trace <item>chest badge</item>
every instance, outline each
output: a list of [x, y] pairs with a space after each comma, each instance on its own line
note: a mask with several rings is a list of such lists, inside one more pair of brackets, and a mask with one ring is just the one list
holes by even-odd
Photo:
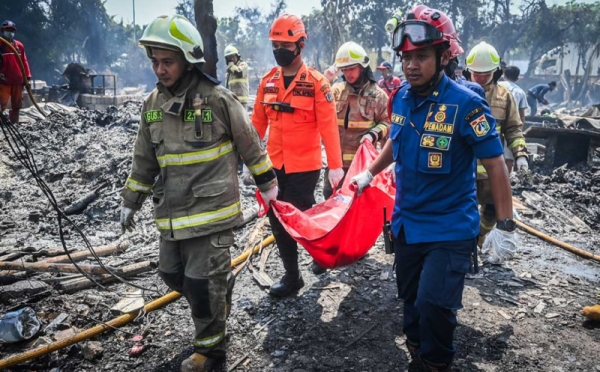
[[429, 153], [428, 158], [428, 167], [431, 168], [442, 168], [442, 153]]

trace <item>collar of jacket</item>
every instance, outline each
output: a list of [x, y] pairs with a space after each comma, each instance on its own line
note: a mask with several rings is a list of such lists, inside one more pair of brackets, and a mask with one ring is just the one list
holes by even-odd
[[483, 88], [486, 93], [493, 90], [497, 87], [497, 83], [492, 82], [483, 87]]
[[161, 107], [162, 111], [167, 114], [178, 116], [180, 115], [185, 105], [186, 96], [188, 91], [197, 87], [199, 83], [200, 77], [198, 71], [192, 70], [182, 77], [179, 82], [178, 85], [173, 92], [160, 83], [157, 84], [157, 88], [161, 94], [165, 95], [166, 101]]
[[359, 96], [363, 96], [365, 92], [367, 92], [372, 85], [376, 85], [376, 83], [375, 83], [370, 80], [366, 80], [368, 81], [362, 85], [362, 86], [358, 88], [354, 88], [351, 84], [349, 84], [346, 80], [344, 89], [349, 93], [347, 94], [355, 94]]

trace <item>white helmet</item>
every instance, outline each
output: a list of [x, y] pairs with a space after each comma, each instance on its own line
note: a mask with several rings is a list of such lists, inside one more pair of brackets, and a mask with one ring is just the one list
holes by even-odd
[[338, 69], [358, 64], [366, 68], [369, 64], [369, 58], [364, 48], [354, 42], [347, 42], [341, 46], [337, 52], [336, 56], [335, 65]]
[[139, 44], [145, 47], [148, 55], [151, 59], [152, 54], [151, 48], [157, 48], [183, 52], [187, 61], [193, 64], [205, 62], [203, 50], [203, 44], [201, 36], [197, 29], [190, 23], [188, 19], [180, 15], [174, 15], [172, 16], [160, 16], [150, 23], [146, 28], [139, 42]]
[[230, 45], [226, 47], [224, 51], [224, 57], [227, 57], [233, 55], [239, 55], [238, 49], [232, 45]]
[[469, 71], [478, 72], [489, 72], [494, 71], [500, 67], [500, 56], [495, 48], [486, 42], [481, 42], [472, 49], [468, 55], [466, 61], [466, 66]]

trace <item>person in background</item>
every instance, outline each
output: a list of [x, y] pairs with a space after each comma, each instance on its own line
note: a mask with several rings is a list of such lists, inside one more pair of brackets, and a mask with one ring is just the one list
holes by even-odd
[[384, 62], [376, 68], [379, 72], [380, 70], [382, 75], [377, 84], [387, 95], [389, 97], [392, 91], [399, 87], [402, 82], [399, 77], [393, 76], [392, 65], [388, 62]]
[[[19, 55], [15, 55], [11, 49], [3, 43], [0, 43], [0, 112], [3, 112], [8, 106], [9, 100], [11, 103], [11, 109], [9, 113], [9, 120], [14, 124], [19, 123], [19, 117], [23, 102], [23, 88], [31, 78], [31, 74], [29, 64], [25, 52], [25, 48], [23, 44], [14, 38], [17, 31], [16, 23], [6, 19], [2, 24], [0, 31], [0, 36], [11, 44], [16, 50]], [[23, 63], [25, 76], [20, 67], [19, 56]]]
[[538, 102], [548, 106], [549, 102], [545, 98], [546, 94], [556, 89], [557, 85], [556, 81], [552, 81], [547, 84], [539, 84], [534, 86], [528, 90], [527, 95], [527, 101], [530, 107], [530, 116], [534, 116], [537, 115], [537, 106]]

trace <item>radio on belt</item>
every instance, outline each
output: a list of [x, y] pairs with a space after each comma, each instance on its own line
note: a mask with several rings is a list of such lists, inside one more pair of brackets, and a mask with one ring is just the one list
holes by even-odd
[[261, 101], [262, 104], [270, 105], [274, 111], [279, 111], [283, 112], [292, 113], [294, 112], [294, 108], [288, 103], [280, 102], [269, 102]]

